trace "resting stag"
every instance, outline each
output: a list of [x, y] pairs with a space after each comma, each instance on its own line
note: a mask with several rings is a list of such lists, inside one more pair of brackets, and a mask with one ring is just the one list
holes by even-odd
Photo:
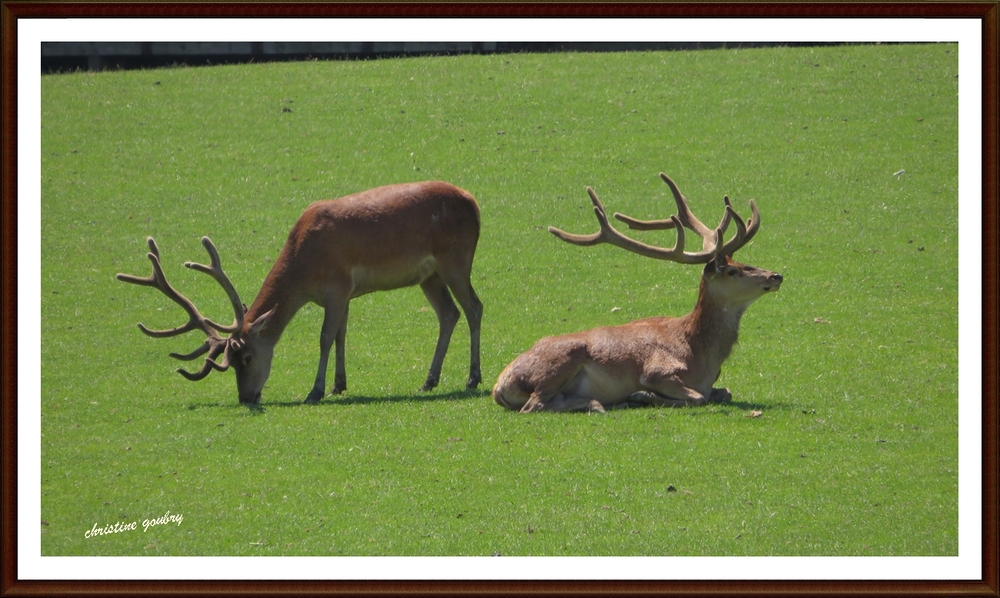
[[[741, 317], [750, 304], [765, 294], [778, 291], [783, 279], [780, 274], [733, 261], [733, 254], [748, 243], [760, 228], [760, 215], [754, 202], [750, 200], [751, 218], [747, 223], [734, 211], [728, 197], [724, 197], [725, 211], [719, 226], [711, 230], [693, 215], [675, 182], [661, 173], [676, 202], [678, 213], [667, 220], [641, 221], [617, 213], [613, 215], [634, 230], [676, 229], [677, 238], [673, 248], [654, 247], [630, 238], [613, 228], [595, 191], [587, 187], [601, 230], [591, 235], [570, 234], [550, 226], [549, 231], [562, 240], [581, 247], [606, 243], [649, 258], [685, 264], [703, 264], [699, 295], [693, 311], [681, 317], [651, 317], [616, 326], [601, 327], [566, 335], [546, 337], [511, 362], [499, 376], [491, 394], [499, 405], [522, 412], [541, 411], [603, 411], [610, 406], [627, 405], [693, 406], [732, 400], [729, 389], [713, 387], [737, 339]], [[702, 250], [695, 252], [685, 251], [685, 227], [702, 237]], [[723, 235], [731, 223], [735, 223], [736, 234], [726, 242]]]

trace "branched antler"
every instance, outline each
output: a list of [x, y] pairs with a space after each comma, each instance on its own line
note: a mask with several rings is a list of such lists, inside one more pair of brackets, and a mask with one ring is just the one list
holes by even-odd
[[205, 236], [200, 240], [209, 254], [211, 262], [211, 266], [190, 262], [185, 262], [185, 267], [208, 274], [222, 286], [231, 302], [236, 318], [234, 324], [227, 326], [221, 325], [205, 318], [204, 323], [220, 332], [229, 333], [234, 333], [242, 329], [244, 322], [244, 307], [232, 283], [222, 270], [221, 263], [217, 250], [209, 238]]
[[[670, 188], [679, 212], [668, 219], [647, 221], [635, 219], [619, 213], [614, 214], [615, 218], [625, 223], [633, 230], [651, 230], [676, 229], [677, 237], [674, 247], [670, 249], [652, 246], [627, 237], [611, 226], [604, 207], [591, 187], [587, 187], [601, 229], [597, 233], [582, 235], [567, 233], [554, 227], [549, 227], [549, 231], [564, 241], [577, 245], [585, 246], [607, 243], [647, 257], [691, 264], [707, 263], [719, 255], [731, 255], [751, 239], [759, 227], [759, 213], [754, 202], [750, 201], [752, 218], [748, 225], [734, 210], [728, 197], [724, 197], [725, 207], [724, 215], [717, 228], [710, 229], [694, 216], [687, 204], [686, 199], [672, 180], [661, 172], [660, 176]], [[702, 238], [702, 251], [694, 253], [685, 252], [685, 227], [695, 232]], [[727, 242], [723, 244], [723, 236], [731, 221], [736, 223], [737, 233]]]
[[225, 371], [229, 366], [228, 357], [223, 356], [223, 362], [217, 362], [215, 358], [225, 353], [228, 346], [238, 342], [238, 339], [220, 337], [217, 332], [236, 333], [242, 328], [244, 320], [244, 311], [238, 295], [231, 282], [222, 270], [217, 250], [208, 237], [203, 237], [202, 242], [211, 257], [211, 266], [189, 262], [185, 263], [186, 267], [209, 274], [223, 287], [233, 305], [237, 320], [230, 326], [220, 325], [202, 316], [192, 302], [172, 287], [166, 279], [161, 266], [159, 250], [153, 238], [148, 236], [147, 241], [150, 251], [147, 255], [152, 264], [153, 272], [146, 278], [120, 273], [115, 277], [123, 282], [156, 288], [184, 309], [189, 317], [188, 322], [175, 328], [164, 330], [152, 330], [146, 327], [141, 322], [137, 325], [143, 333], [155, 338], [173, 337], [195, 330], [202, 330], [207, 337], [201, 346], [187, 354], [169, 353], [171, 357], [179, 360], [190, 361], [208, 353], [202, 368], [198, 372], [192, 373], [182, 369], [176, 370], [188, 380], [199, 380], [205, 377], [213, 370]]

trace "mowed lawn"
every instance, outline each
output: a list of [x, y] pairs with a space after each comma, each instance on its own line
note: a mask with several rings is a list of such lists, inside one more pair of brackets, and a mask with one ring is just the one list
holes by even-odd
[[[41, 541], [43, 555], [951, 555], [958, 552], [957, 45], [933, 44], [672, 52], [527, 54], [271, 64], [48, 75], [42, 78], [41, 381]], [[156, 237], [168, 279], [215, 321], [232, 317], [225, 295], [209, 277], [183, 268], [183, 261], [209, 261], [198, 240], [209, 235], [244, 302], [250, 303], [300, 212], [311, 202], [390, 183], [443, 179], [473, 192], [482, 207], [482, 230], [472, 281], [485, 306], [481, 390], [463, 391], [468, 365], [468, 324], [459, 322], [438, 389], [419, 393], [434, 347], [438, 323], [418, 287], [355, 299], [347, 339], [348, 393], [302, 406], [315, 375], [322, 310], [314, 305], [301, 310], [280, 341], [260, 410], [238, 406], [233, 372], [214, 373], [196, 384], [177, 375], [169, 352], [187, 353], [203, 341], [198, 332], [174, 339], [148, 339], [135, 324], [165, 329], [184, 323], [185, 314], [158, 291], [116, 282], [115, 273], [149, 274], [145, 237]], [[762, 230], [736, 258], [784, 274], [782, 290], [762, 298], [744, 316], [739, 343], [717, 384], [732, 389], [734, 403], [701, 408], [616, 410], [605, 414], [517, 414], [495, 405], [487, 393], [504, 365], [541, 337], [656, 315], [683, 315], [695, 304], [701, 267], [653, 261], [608, 246], [580, 248], [557, 241], [545, 228], [590, 233], [597, 227], [584, 187], [592, 185], [609, 209], [641, 218], [667, 218], [675, 208], [659, 171], [672, 176], [704, 222], [717, 223], [727, 194], [742, 215], [753, 198], [762, 212]], [[93, 527], [133, 523], [138, 529], [87, 537]], [[646, 242], [670, 246], [673, 232], [635, 233]], [[143, 522], [168, 514], [183, 518], [144, 529]]]

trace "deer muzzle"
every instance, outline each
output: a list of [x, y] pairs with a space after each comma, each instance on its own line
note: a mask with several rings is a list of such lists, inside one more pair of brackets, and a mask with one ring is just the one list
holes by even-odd
[[261, 399], [262, 393], [259, 391], [251, 395], [246, 396], [240, 395], [239, 400], [240, 404], [249, 405], [255, 405], [259, 404]]

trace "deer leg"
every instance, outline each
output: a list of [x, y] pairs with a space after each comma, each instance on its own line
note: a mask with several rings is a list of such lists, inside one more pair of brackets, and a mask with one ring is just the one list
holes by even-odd
[[557, 412], [568, 411], [585, 411], [590, 412], [605, 413], [605, 410], [599, 401], [583, 396], [570, 394], [566, 393], [553, 396], [546, 405], [546, 410]]
[[[330, 351], [334, 344], [341, 335], [346, 333], [347, 297], [338, 296], [327, 301], [320, 339], [320, 356], [317, 374], [313, 387], [304, 402], [312, 404], [320, 402], [325, 393], [325, 381]], [[338, 360], [337, 377], [342, 376], [340, 371], [344, 364]], [[338, 358], [344, 344], [338, 343]], [[346, 374], [343, 380], [337, 381], [343, 383], [342, 391], [346, 386]]]
[[480, 342], [481, 322], [483, 311], [483, 306], [470, 283], [466, 293], [458, 292], [456, 294], [468, 321], [470, 332], [470, 365], [466, 388], [470, 390], [477, 388], [482, 380], [480, 364]]
[[647, 373], [640, 376], [639, 382], [646, 389], [633, 393], [628, 400], [645, 404], [663, 406], [700, 406], [709, 401], [705, 396], [696, 390], [687, 386], [674, 374]]
[[579, 395], [564, 393], [558, 393], [545, 401], [541, 401], [541, 395], [536, 393], [532, 395], [519, 413], [528, 413], [534, 411], [566, 412], [581, 411], [605, 413], [605, 409], [597, 400]]
[[480, 336], [483, 305], [470, 282], [471, 270], [471, 265], [465, 266], [463, 261], [463, 266], [444, 270], [441, 275], [453, 295], [461, 307], [467, 319], [470, 331], [470, 367], [466, 387], [470, 390], [477, 388], [482, 380], [480, 365]]
[[331, 388], [331, 394], [340, 394], [347, 389], [345, 358], [345, 350], [346, 332], [348, 323], [349, 309], [349, 303], [344, 308], [343, 318], [336, 335], [335, 340], [335, 373], [334, 384]]
[[[499, 404], [511, 409], [519, 409], [520, 414], [543, 410], [564, 410], [575, 402], [567, 397], [582, 397], [581, 386], [585, 386], [587, 354], [588, 350], [586, 342], [577, 339], [554, 337], [541, 340], [529, 350], [515, 358], [499, 376], [493, 391], [495, 397], [500, 396]], [[583, 407], [593, 410], [597, 410], [588, 397]], [[552, 409], [548, 406], [551, 400], [556, 402]]]
[[629, 396], [625, 404], [630, 407], [653, 406], [661, 406], [678, 407], [687, 406], [690, 402], [683, 400], [670, 398], [653, 391], [645, 390], [640, 390]]
[[536, 390], [528, 399], [518, 412], [521, 413], [529, 413], [533, 411], [545, 410], [545, 404], [540, 393]]
[[536, 384], [534, 390], [519, 412], [528, 413], [535, 411], [551, 411], [555, 412], [570, 411], [591, 411], [604, 412], [603, 406], [596, 400], [578, 393], [582, 377], [586, 376], [585, 368], [579, 362], [571, 357], [569, 350], [562, 357], [547, 364], [551, 369], [546, 372], [546, 376]]
[[439, 334], [435, 351], [426, 380], [421, 390], [428, 391], [436, 387], [439, 381], [442, 366], [452, 334], [459, 318], [460, 313], [453, 300], [447, 286], [436, 272], [420, 284], [421, 288], [437, 315], [439, 322]]
[[[696, 401], [674, 399], [664, 396], [652, 391], [644, 390], [640, 390], [630, 395], [628, 401], [622, 405], [635, 407], [648, 405], [667, 406], [676, 406], [701, 405], [702, 403]], [[713, 403], [723, 403], [732, 401], [732, 395], [728, 389], [723, 389], [713, 388], [711, 394], [704, 402]]]

